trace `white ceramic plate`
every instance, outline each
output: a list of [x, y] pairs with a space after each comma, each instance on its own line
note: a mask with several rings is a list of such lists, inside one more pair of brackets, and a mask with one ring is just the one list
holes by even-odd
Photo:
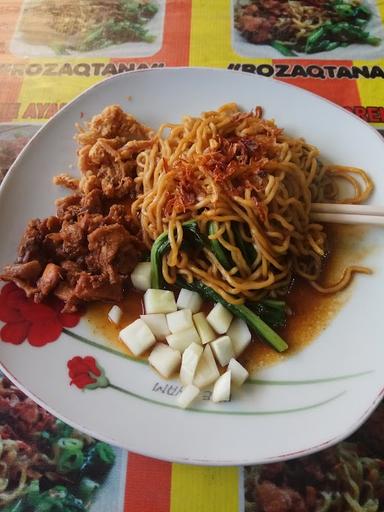
[[[359, 426], [379, 402], [384, 381], [384, 349], [382, 327], [384, 288], [384, 230], [371, 229], [363, 242], [369, 249], [364, 262], [375, 270], [374, 277], [356, 279], [351, 298], [325, 331], [306, 349], [276, 365], [263, 370], [257, 377], [263, 383], [246, 385], [232, 402], [217, 405], [203, 399], [191, 410], [183, 411], [174, 407], [175, 397], [180, 390], [178, 383], [162, 382], [147, 366], [106, 351], [107, 342], [94, 333], [84, 318], [77, 327], [66, 328], [58, 340], [39, 348], [33, 347], [26, 341], [18, 346], [0, 341], [1, 360], [4, 370], [19, 386], [39, 403], [67, 422], [98, 437], [136, 452], [167, 460], [201, 464], [245, 464], [275, 461], [309, 453], [328, 446], [346, 436]], [[246, 110], [262, 104], [267, 118], [273, 118], [293, 136], [304, 136], [319, 147], [324, 157], [339, 164], [360, 166], [371, 174], [377, 185], [372, 202], [384, 204], [383, 180], [384, 142], [375, 131], [356, 117], [336, 106], [303, 90], [275, 81], [223, 70], [195, 69], [161, 69], [116, 76], [91, 88], [68, 105], [41, 129], [16, 161], [0, 191], [0, 266], [14, 260], [20, 236], [29, 218], [44, 217], [54, 212], [54, 199], [63, 194], [51, 182], [54, 175], [75, 163], [74, 125], [83, 117], [89, 118], [110, 104], [118, 103], [146, 124], [156, 128], [163, 121], [177, 122], [185, 114], [195, 114], [215, 108], [228, 101], [236, 101]], [[110, 383], [108, 387], [82, 391], [69, 384], [67, 361], [76, 356], [93, 356], [104, 370]], [[33, 321], [49, 330], [52, 326], [43, 315]]]

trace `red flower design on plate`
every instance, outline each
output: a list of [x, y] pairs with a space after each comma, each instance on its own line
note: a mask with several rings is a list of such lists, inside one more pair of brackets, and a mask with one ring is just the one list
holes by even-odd
[[67, 362], [69, 376], [71, 380], [70, 384], [73, 384], [80, 389], [95, 389], [99, 387], [106, 387], [110, 384], [102, 368], [97, 363], [95, 359], [91, 356], [82, 357], [76, 356]]
[[80, 319], [81, 314], [75, 314], [61, 313], [63, 306], [63, 302], [56, 298], [51, 299], [49, 302], [36, 304], [32, 299], [27, 298], [25, 292], [13, 283], [8, 283], [1, 289], [0, 296], [0, 320], [6, 324], [0, 329], [0, 337], [2, 341], [17, 345], [23, 343], [26, 339], [32, 346], [41, 347], [56, 340], [60, 337], [63, 328], [76, 326]]

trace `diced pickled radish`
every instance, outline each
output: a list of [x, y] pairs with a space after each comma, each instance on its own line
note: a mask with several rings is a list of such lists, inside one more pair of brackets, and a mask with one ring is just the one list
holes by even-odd
[[167, 290], [149, 289], [144, 293], [144, 305], [146, 314], [163, 313], [163, 314], [170, 313], [177, 310], [174, 294], [173, 292]]
[[190, 309], [183, 309], [178, 311], [167, 314], [166, 317], [169, 329], [171, 333], [179, 332], [185, 330], [194, 326], [192, 318], [192, 313]]
[[180, 380], [183, 385], [187, 385], [192, 383], [196, 370], [198, 363], [203, 352], [203, 348], [201, 344], [191, 343], [185, 350], [183, 353], [182, 358], [180, 373]]
[[152, 332], [145, 322], [141, 319], [137, 319], [137, 320], [130, 324], [120, 331], [119, 335], [120, 339], [124, 342], [131, 351], [136, 356], [140, 355], [153, 345], [156, 341], [154, 336]]
[[239, 318], [235, 318], [232, 322], [228, 330], [227, 334], [231, 339], [234, 352], [236, 357], [240, 355], [245, 349], [251, 341], [252, 337], [251, 333], [245, 321]]
[[134, 287], [139, 290], [145, 291], [151, 287], [151, 262], [142, 262], [138, 263], [131, 274], [131, 280]]
[[231, 371], [227, 371], [218, 378], [214, 385], [211, 400], [214, 402], [221, 402], [230, 400], [231, 386]]
[[242, 386], [244, 382], [245, 382], [249, 375], [248, 371], [235, 359], [233, 357], [228, 364], [228, 369], [231, 373], [231, 380], [232, 384], [238, 387]]
[[190, 385], [186, 386], [178, 397], [177, 400], [178, 405], [183, 408], [187, 408], [198, 396], [200, 392], [200, 389], [194, 385], [190, 384]]
[[182, 352], [192, 343], [201, 344], [200, 338], [198, 333], [194, 326], [189, 328], [167, 336], [166, 339], [169, 345], [173, 348]]
[[193, 320], [196, 328], [200, 336], [202, 344], [205, 344], [212, 341], [216, 338], [216, 334], [208, 322], [204, 313], [200, 312], [193, 315]]
[[170, 334], [170, 330], [169, 330], [165, 314], [157, 313], [159, 314], [154, 314], [140, 315], [140, 317], [148, 326], [151, 330], [155, 337], [159, 340], [165, 340], [166, 336]]
[[217, 303], [210, 312], [207, 317], [207, 320], [211, 326], [217, 333], [222, 334], [226, 333], [229, 327], [232, 320], [233, 316], [221, 303]]
[[123, 312], [119, 306], [115, 305], [113, 305], [108, 314], [108, 318], [115, 324], [117, 325], [120, 322]]
[[213, 351], [217, 359], [221, 366], [226, 366], [234, 355], [232, 344], [231, 340], [229, 336], [225, 335], [220, 337], [215, 340], [210, 344]]
[[165, 378], [168, 378], [177, 371], [180, 365], [181, 360], [181, 356], [180, 352], [162, 343], [157, 343], [148, 358], [149, 363]]
[[177, 303], [177, 307], [180, 309], [190, 309], [193, 313], [197, 313], [200, 309], [202, 305], [203, 301], [200, 295], [196, 292], [182, 288], [178, 296]]
[[202, 354], [195, 373], [193, 384], [200, 388], [208, 386], [217, 380], [220, 375], [212, 352], [210, 345], [206, 345]]

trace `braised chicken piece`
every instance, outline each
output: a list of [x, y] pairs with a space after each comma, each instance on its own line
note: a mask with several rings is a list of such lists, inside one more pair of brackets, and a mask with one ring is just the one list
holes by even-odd
[[56, 215], [43, 219], [34, 219], [29, 222], [19, 244], [18, 257], [15, 263], [4, 268], [0, 275], [1, 279], [15, 283], [37, 302], [43, 301], [49, 294], [54, 294], [65, 302], [64, 310], [69, 312], [76, 311], [83, 302], [100, 300], [116, 302], [122, 299], [124, 291], [130, 284], [130, 274], [145, 250], [138, 224], [130, 212], [130, 203], [135, 196], [134, 181], [136, 174], [136, 156], [143, 148], [151, 146], [150, 131], [116, 106], [109, 106], [100, 114], [96, 116], [78, 133], [79, 151], [79, 167], [83, 177], [79, 180], [63, 173], [54, 178], [55, 183], [67, 187], [72, 193], [56, 202]]

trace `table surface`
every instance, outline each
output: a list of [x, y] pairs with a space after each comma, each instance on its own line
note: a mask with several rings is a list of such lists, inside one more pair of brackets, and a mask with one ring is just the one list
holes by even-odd
[[[377, 39], [371, 44], [340, 45], [332, 50], [284, 55], [267, 43], [251, 43], [235, 25], [235, 0], [118, 0], [110, 2], [99, 0], [0, 0], [0, 181], [4, 177], [17, 155], [36, 131], [64, 105], [89, 86], [114, 74], [155, 67], [188, 66], [220, 67], [285, 81], [316, 93], [351, 111], [380, 130], [384, 128], [384, 1], [362, 0], [371, 15], [364, 30]], [[378, 425], [382, 425], [384, 407], [380, 406], [374, 415], [353, 439], [313, 457], [267, 467], [225, 468], [193, 467], [159, 461], [117, 449], [115, 462], [107, 478], [94, 498], [90, 508], [92, 512], [110, 511], [149, 512], [230, 512], [239, 510], [266, 512], [356, 510], [371, 512], [384, 510], [384, 491], [381, 483], [381, 502], [369, 501], [370, 487], [378, 488], [377, 479], [384, 481], [384, 438]], [[270, 31], [285, 1], [238, 0], [243, 7], [242, 16], [251, 16], [248, 4], [259, 7], [257, 15]], [[116, 21], [115, 8], [125, 2], [135, 9], [147, 9], [138, 22], [127, 19]], [[325, 3], [320, 0], [303, 0], [296, 3], [307, 9]], [[116, 28], [113, 40], [107, 38], [104, 25], [109, 22]], [[331, 467], [336, 479], [332, 485], [326, 473]], [[0, 407], [0, 428], [10, 419], [4, 420]], [[90, 26], [86, 18], [95, 16], [94, 26]], [[0, 510], [4, 502], [0, 490]], [[260, 15], [260, 5], [264, 5], [264, 14]], [[327, 509], [323, 503], [333, 501]], [[107, 8], [108, 15], [100, 15]]]

